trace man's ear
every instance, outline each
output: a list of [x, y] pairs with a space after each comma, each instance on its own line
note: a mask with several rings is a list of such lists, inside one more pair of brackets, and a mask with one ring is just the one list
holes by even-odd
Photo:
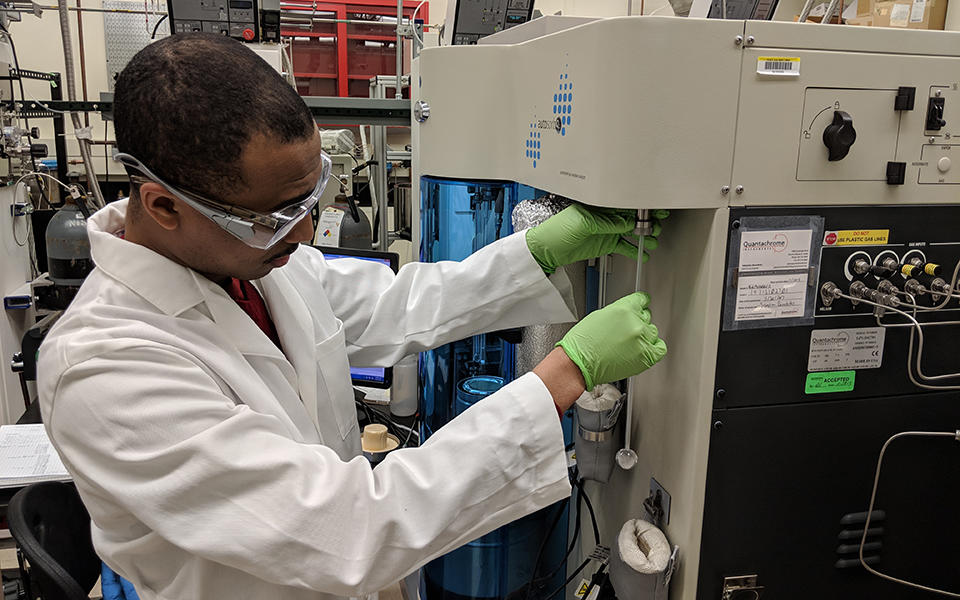
[[138, 196], [144, 213], [164, 229], [170, 231], [176, 229], [180, 223], [181, 214], [178, 209], [177, 203], [162, 185], [152, 182], [141, 184]]

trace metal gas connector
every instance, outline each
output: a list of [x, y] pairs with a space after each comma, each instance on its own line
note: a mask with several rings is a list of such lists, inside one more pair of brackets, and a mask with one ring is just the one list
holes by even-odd
[[[882, 315], [885, 307], [895, 308], [900, 306], [901, 302], [894, 294], [885, 293], [877, 289], [871, 289], [861, 281], [855, 281], [850, 284], [849, 295], [854, 298], [867, 300], [877, 305], [874, 312], [879, 316]], [[859, 303], [855, 300], [851, 300], [854, 305]]]
[[[633, 234], [641, 237], [653, 234], [654, 225], [654, 221], [651, 210], [647, 209], [641, 209], [637, 211], [637, 220]], [[642, 248], [642, 241], [641, 243], [641, 250]]]
[[877, 290], [885, 294], [889, 294], [891, 295], [899, 293], [900, 289], [889, 280], [882, 280], [878, 283]]
[[842, 292], [838, 286], [832, 282], [825, 282], [822, 286], [820, 291], [823, 305], [827, 307], [831, 306], [832, 302], [842, 296]]

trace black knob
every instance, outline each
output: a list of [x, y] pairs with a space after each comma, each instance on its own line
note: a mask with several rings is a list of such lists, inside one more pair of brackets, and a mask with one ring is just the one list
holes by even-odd
[[926, 126], [926, 131], [940, 131], [946, 124], [944, 117], [945, 99], [941, 97], [933, 97], [929, 99]]
[[846, 112], [838, 110], [834, 112], [834, 118], [832, 123], [825, 128], [823, 135], [823, 141], [829, 151], [828, 161], [839, 161], [846, 157], [851, 147], [856, 140], [856, 132], [853, 126], [853, 121], [851, 116]]

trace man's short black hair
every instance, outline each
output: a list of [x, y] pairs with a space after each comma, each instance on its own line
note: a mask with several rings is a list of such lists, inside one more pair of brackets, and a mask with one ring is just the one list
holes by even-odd
[[169, 183], [214, 198], [223, 198], [223, 191], [236, 189], [242, 181], [239, 159], [245, 146], [256, 132], [287, 142], [307, 139], [317, 130], [311, 113], [297, 93], [272, 67], [243, 44], [220, 35], [204, 33], [174, 34], [151, 44], [136, 54], [120, 74], [116, 82], [113, 109], [118, 150], [135, 156], [158, 176]]

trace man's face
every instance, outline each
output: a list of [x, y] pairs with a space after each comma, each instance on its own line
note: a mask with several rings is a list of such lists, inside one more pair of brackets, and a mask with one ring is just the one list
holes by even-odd
[[[306, 140], [282, 143], [271, 137], [255, 134], [244, 149], [241, 159], [243, 179], [234, 192], [215, 196], [217, 201], [264, 213], [272, 212], [311, 192], [322, 174], [321, 139], [318, 134]], [[181, 217], [182, 239], [192, 241], [187, 248], [181, 248], [181, 258], [191, 267], [216, 282], [231, 277], [248, 280], [261, 278], [275, 268], [282, 267], [299, 244], [312, 241], [314, 230], [310, 215], [304, 217], [284, 238], [266, 250], [252, 248], [219, 227], [197, 211], [184, 206]]]

